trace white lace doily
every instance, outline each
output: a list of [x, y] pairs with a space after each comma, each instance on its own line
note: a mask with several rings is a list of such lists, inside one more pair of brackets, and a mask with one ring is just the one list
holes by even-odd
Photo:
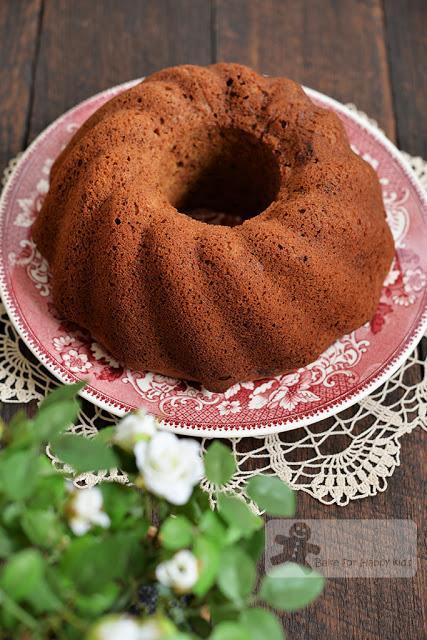
[[[325, 504], [346, 505], [349, 501], [374, 495], [386, 489], [388, 479], [400, 463], [400, 438], [420, 426], [427, 431], [427, 358], [421, 354], [427, 353], [427, 337], [422, 342], [395, 375], [377, 391], [352, 407], [328, 419], [293, 431], [256, 438], [237, 438], [229, 441], [237, 461], [237, 472], [224, 490], [244, 495], [244, 486], [250, 477], [261, 472], [276, 474], [297, 490], [305, 491]], [[58, 383], [28, 351], [16, 333], [2, 304], [0, 310], [0, 401], [14, 403], [38, 402]], [[116, 423], [118, 418], [84, 400], [78, 423], [71, 430], [89, 437], [95, 435], [101, 427]], [[91, 486], [104, 479], [125, 483], [128, 479], [119, 469], [95, 474], [85, 473], [75, 477], [74, 481], [77, 486]], [[402, 152], [423, 186], [427, 191], [427, 163], [421, 157], [412, 157]], [[55, 467], [72, 472], [56, 458], [47, 450]], [[5, 170], [4, 180], [10, 175], [16, 164], [16, 157]], [[213, 500], [214, 488], [205, 481], [202, 485]], [[377, 126], [375, 122], [356, 109], [355, 105], [346, 105]], [[203, 447], [210, 441], [204, 438]]]

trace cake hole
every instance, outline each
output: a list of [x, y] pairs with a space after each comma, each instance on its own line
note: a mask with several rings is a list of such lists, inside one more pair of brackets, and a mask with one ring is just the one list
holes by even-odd
[[[182, 213], [207, 223], [228, 226], [235, 226], [261, 213], [275, 200], [280, 186], [280, 172], [278, 163], [273, 151], [253, 134], [234, 129], [218, 129], [200, 133], [201, 140], [196, 149], [191, 145], [191, 154], [184, 166], [176, 163], [178, 169], [171, 183], [165, 185], [167, 194], [172, 205]], [[186, 151], [191, 144], [187, 140]]]

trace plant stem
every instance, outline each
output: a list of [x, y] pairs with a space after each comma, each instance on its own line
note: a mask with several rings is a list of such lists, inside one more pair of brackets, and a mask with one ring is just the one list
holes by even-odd
[[144, 491], [143, 495], [144, 497], [144, 505], [145, 515], [149, 523], [152, 524], [152, 519], [153, 515], [152, 510], [152, 504], [151, 497], [147, 491]]
[[2, 590], [0, 590], [0, 603], [2, 603], [12, 616], [13, 616], [23, 624], [34, 631], [38, 630], [39, 626], [37, 620], [29, 614], [19, 605], [5, 592]]
[[65, 608], [62, 612], [63, 618], [72, 626], [79, 631], [86, 632], [89, 626], [86, 624], [79, 618], [69, 609]]

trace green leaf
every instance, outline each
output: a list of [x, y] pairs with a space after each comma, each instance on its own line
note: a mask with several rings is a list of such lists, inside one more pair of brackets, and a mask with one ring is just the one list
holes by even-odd
[[64, 476], [58, 473], [56, 474], [42, 476], [37, 479], [35, 490], [31, 500], [31, 506], [37, 509], [46, 509], [50, 507], [60, 509], [66, 497], [66, 485]]
[[[111, 520], [111, 529], [122, 528], [129, 526], [135, 527], [142, 524], [144, 515], [143, 504], [140, 493], [133, 487], [120, 485], [116, 483], [102, 483], [100, 487], [103, 495], [104, 510], [107, 512]], [[149, 526], [146, 522], [144, 529], [145, 533]], [[129, 521], [124, 525], [125, 520]]]
[[107, 541], [87, 535], [86, 536], [73, 540], [65, 552], [61, 560], [60, 569], [62, 573], [74, 583], [76, 588], [81, 590], [84, 594], [91, 594], [98, 591], [106, 582], [111, 580], [115, 574], [115, 561], [112, 563], [111, 546]]
[[102, 586], [97, 592], [92, 594], [90, 598], [84, 595], [81, 596], [77, 596], [75, 603], [78, 610], [82, 615], [89, 617], [96, 617], [108, 611], [112, 606], [119, 596], [120, 592], [120, 588], [113, 581]]
[[53, 403], [40, 409], [33, 421], [34, 437], [40, 442], [47, 442], [56, 437], [74, 423], [79, 411], [79, 406], [73, 399], [59, 403]]
[[0, 559], [6, 558], [12, 553], [13, 549], [13, 545], [12, 541], [8, 536], [6, 531], [2, 528], [0, 528]]
[[2, 571], [0, 578], [0, 588], [16, 601], [20, 601], [33, 591], [37, 589], [43, 578], [44, 568], [44, 561], [42, 556], [39, 551], [31, 549], [26, 549], [17, 553], [9, 559]]
[[5, 439], [8, 449], [21, 449], [30, 447], [34, 442], [33, 437], [34, 433], [32, 428], [31, 423], [26, 414], [22, 409], [13, 416], [5, 430]]
[[55, 453], [61, 461], [71, 466], [76, 473], [81, 473], [87, 471], [93, 471], [109, 469], [116, 467], [118, 460], [112, 449], [99, 440], [87, 438], [83, 436], [69, 434], [65, 434], [52, 441], [52, 447]]
[[234, 530], [239, 532], [244, 537], [249, 537], [256, 530], [260, 529], [264, 524], [262, 518], [254, 514], [247, 505], [247, 504], [240, 499], [239, 498], [222, 494], [219, 494], [218, 499], [218, 508], [221, 516]]
[[[208, 638], [212, 629], [212, 624], [203, 618], [199, 617], [194, 617], [193, 615], [188, 619], [188, 623], [191, 628], [191, 632], [195, 634], [196, 638], [199, 639]], [[193, 636], [191, 636], [192, 640], [195, 640]]]
[[[62, 634], [63, 632], [64, 636], [63, 640], [82, 640], [82, 634], [81, 630], [71, 626], [72, 625], [68, 625], [65, 627], [63, 627]], [[38, 639], [41, 640], [43, 639]]]
[[257, 475], [249, 480], [246, 491], [248, 496], [255, 502], [260, 509], [266, 511], [269, 515], [278, 516], [290, 517], [295, 514], [296, 504], [295, 493], [281, 480], [277, 476]]
[[207, 536], [211, 538], [216, 541], [218, 545], [222, 546], [225, 542], [226, 529], [215, 512], [208, 510], [202, 516], [200, 520], [199, 526], [199, 530]]
[[27, 414], [23, 409], [19, 409], [13, 416], [9, 421], [8, 426], [8, 430], [12, 433], [8, 434], [13, 437], [13, 433], [15, 429], [18, 429], [24, 425], [29, 424], [29, 420]]
[[251, 638], [247, 631], [245, 626], [236, 622], [231, 622], [225, 621], [217, 625], [211, 635], [209, 640], [251, 640]]
[[20, 525], [20, 517], [24, 510], [24, 504], [16, 502], [11, 502], [5, 506], [3, 510], [0, 514], [1, 519], [6, 528], [13, 529]]
[[193, 551], [200, 564], [200, 572], [199, 577], [192, 591], [200, 597], [204, 596], [209, 590], [215, 582], [220, 564], [220, 550], [217, 544], [212, 540], [203, 536], [198, 536], [195, 542]]
[[105, 443], [106, 444], [110, 444], [115, 433], [117, 428], [115, 424], [111, 426], [102, 428], [98, 433], [96, 437], [99, 440]]
[[[112, 448], [117, 458], [118, 463], [117, 466], [124, 472], [129, 475], [138, 474], [138, 468], [136, 464], [135, 456], [133, 452], [128, 452], [121, 448], [113, 444]], [[104, 439], [101, 432], [96, 438], [108, 443], [109, 438]]]
[[64, 533], [62, 525], [56, 513], [52, 510], [30, 509], [24, 512], [21, 519], [22, 528], [31, 543], [44, 548], [50, 548], [58, 543]]
[[174, 506], [173, 513], [185, 515], [192, 523], [198, 525], [199, 521], [205, 511], [210, 510], [210, 503], [208, 494], [198, 486], [196, 486], [193, 491], [191, 498], [186, 504], [179, 506]]
[[197, 520], [200, 520], [201, 514], [207, 510], [211, 508], [210, 499], [206, 491], [201, 488], [199, 484], [194, 488], [191, 500], [191, 502], [197, 503], [200, 512]]
[[38, 457], [37, 453], [31, 450], [20, 450], [18, 451], [6, 451], [0, 458], [0, 492], [6, 495], [9, 499], [17, 501], [22, 500], [28, 497], [33, 493], [35, 485], [34, 479], [36, 477], [38, 465]]
[[323, 590], [325, 581], [323, 577], [317, 572], [290, 562], [276, 567], [270, 571], [268, 575], [263, 579], [260, 592], [260, 597], [273, 607], [289, 612], [305, 607], [320, 595]]
[[282, 626], [276, 616], [270, 612], [260, 608], [254, 608], [243, 611], [240, 617], [240, 621], [247, 630], [250, 640], [284, 640], [285, 636], [282, 629]]
[[230, 526], [226, 531], [225, 540], [225, 544], [226, 546], [231, 545], [233, 545], [240, 540], [242, 540], [242, 536], [247, 534], [239, 528], [233, 527], [235, 526]]
[[0, 637], [5, 638], [15, 637], [15, 634], [6, 633], [5, 629], [16, 631], [17, 627], [22, 627], [35, 632], [30, 636], [32, 640], [43, 640], [40, 636], [35, 634], [39, 631], [39, 626], [37, 620], [32, 616], [20, 605], [11, 598], [5, 591], [0, 589], [0, 631], [2, 632]]
[[71, 384], [61, 385], [53, 391], [44, 399], [40, 405], [40, 411], [56, 403], [60, 403], [74, 399], [81, 389], [83, 389], [86, 384], [86, 381], [81, 381]]
[[264, 551], [265, 547], [265, 529], [263, 528], [254, 532], [249, 538], [243, 539], [240, 542], [240, 547], [256, 562], [259, 560]]
[[209, 610], [210, 610], [212, 626], [215, 627], [221, 622], [226, 621], [238, 621], [242, 607], [236, 605], [222, 595], [222, 593], [218, 590], [212, 592], [212, 596], [209, 597]]
[[43, 454], [39, 456], [38, 463], [38, 474], [41, 478], [46, 477], [59, 476], [64, 477], [64, 475], [60, 472], [53, 466], [51, 460], [45, 455]]
[[[12, 603], [12, 607], [16, 603], [7, 596], [5, 601], [4, 594], [0, 592], [0, 628], [5, 635], [7, 629], [9, 630], [14, 628], [17, 624], [17, 620], [11, 612], [10, 607], [10, 603]], [[7, 636], [4, 637], [7, 638]]]
[[47, 567], [46, 578], [49, 585], [58, 598], [65, 602], [69, 602], [75, 598], [76, 590], [75, 586], [68, 576], [63, 573], [60, 566], [59, 568], [57, 564]]
[[211, 482], [219, 485], [226, 484], [232, 477], [236, 470], [236, 462], [232, 453], [228, 447], [219, 441], [215, 441], [208, 449], [204, 456], [205, 471], [208, 479]]
[[228, 598], [238, 605], [242, 605], [252, 592], [256, 578], [256, 569], [255, 564], [251, 558], [243, 551], [238, 547], [225, 548], [221, 556], [220, 567], [217, 578], [217, 583], [222, 593]]
[[138, 537], [131, 533], [119, 533], [104, 538], [87, 535], [73, 540], [62, 556], [60, 567], [63, 574], [68, 578], [84, 593], [90, 594], [97, 593], [102, 586], [106, 583], [134, 572], [141, 575], [143, 568], [142, 555]]
[[177, 516], [171, 516], [166, 519], [160, 530], [160, 539], [162, 544], [166, 549], [175, 550], [190, 546], [193, 538], [193, 525], [185, 516], [179, 515]]
[[38, 614], [57, 611], [63, 606], [61, 601], [53, 591], [45, 579], [41, 579], [37, 586], [37, 589], [27, 594], [25, 598], [26, 602], [30, 604], [34, 612]]

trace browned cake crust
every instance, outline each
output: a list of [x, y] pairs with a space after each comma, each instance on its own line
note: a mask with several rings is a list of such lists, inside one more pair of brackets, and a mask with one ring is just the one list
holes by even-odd
[[[53, 165], [50, 190], [32, 230], [36, 244], [51, 266], [54, 302], [63, 316], [88, 329], [118, 360], [130, 367], [200, 382], [210, 390], [222, 391], [235, 382], [275, 375], [307, 364], [338, 338], [367, 322], [373, 316], [393, 254], [393, 242], [385, 217], [379, 182], [372, 168], [352, 152], [342, 125], [335, 113], [316, 107], [297, 84], [285, 78], [265, 78], [238, 64], [218, 64], [206, 68], [187, 65], [162, 70], [108, 102], [83, 125]], [[231, 217], [242, 214], [246, 221], [236, 226], [211, 225], [196, 219], [206, 209]]]

